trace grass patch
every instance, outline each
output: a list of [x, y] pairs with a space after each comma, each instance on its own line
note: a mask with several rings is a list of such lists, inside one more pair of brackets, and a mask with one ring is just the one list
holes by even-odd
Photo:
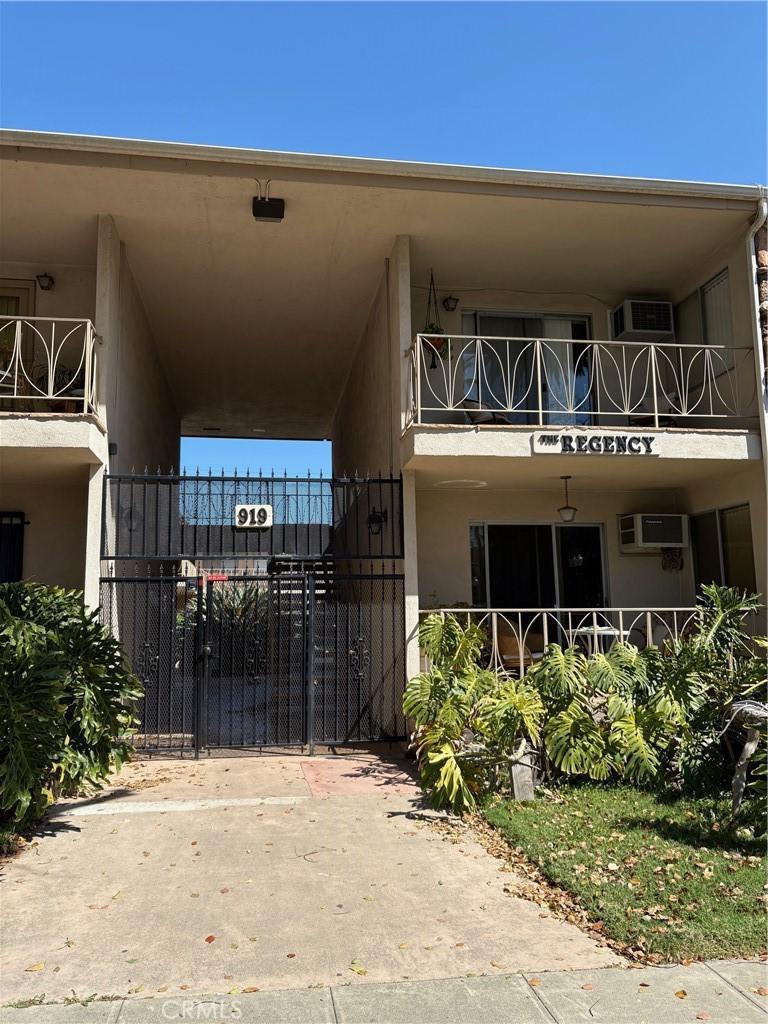
[[528, 805], [502, 800], [485, 808], [485, 818], [551, 882], [578, 898], [591, 920], [603, 922], [606, 937], [652, 958], [665, 961], [756, 955], [766, 947], [766, 859], [764, 843], [720, 831], [717, 822], [727, 817], [727, 802], [710, 799], [672, 799], [626, 786], [599, 786], [589, 784], [567, 786]]

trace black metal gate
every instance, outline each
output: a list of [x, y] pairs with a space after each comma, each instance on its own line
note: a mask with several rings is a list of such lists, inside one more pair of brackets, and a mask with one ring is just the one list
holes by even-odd
[[144, 692], [136, 712], [141, 723], [136, 745], [141, 749], [196, 752], [204, 749], [330, 745], [401, 739], [405, 730], [401, 707], [405, 668], [402, 605], [403, 577], [391, 574], [335, 574], [285, 573], [208, 578], [176, 576], [103, 577], [101, 600], [103, 617], [121, 639]]

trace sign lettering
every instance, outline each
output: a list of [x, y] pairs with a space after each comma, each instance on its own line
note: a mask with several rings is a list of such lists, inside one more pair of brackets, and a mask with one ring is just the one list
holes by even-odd
[[657, 454], [654, 449], [656, 438], [651, 435], [619, 434], [585, 434], [573, 432], [547, 432], [534, 435], [532, 440], [534, 453], [586, 455], [595, 455], [599, 454], [612, 455], [652, 456]]

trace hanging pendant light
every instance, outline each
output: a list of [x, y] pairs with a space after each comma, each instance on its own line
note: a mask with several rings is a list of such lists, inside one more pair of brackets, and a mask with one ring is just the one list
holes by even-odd
[[568, 482], [571, 478], [570, 474], [559, 477], [564, 482], [565, 494], [565, 504], [558, 509], [558, 511], [561, 521], [565, 523], [570, 523], [574, 521], [578, 509], [570, 504], [569, 499]]

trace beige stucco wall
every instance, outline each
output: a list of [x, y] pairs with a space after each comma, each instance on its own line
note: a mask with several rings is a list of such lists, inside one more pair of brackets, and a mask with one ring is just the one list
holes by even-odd
[[[446, 490], [433, 488], [417, 491], [418, 584], [421, 607], [471, 602], [469, 527], [472, 522], [542, 523], [559, 522], [555, 510], [562, 502], [562, 491]], [[641, 492], [582, 491], [572, 497], [578, 508], [578, 522], [582, 524], [602, 524], [607, 570], [607, 597], [609, 605], [629, 607], [689, 605], [693, 599], [693, 586], [689, 551], [684, 553], [684, 569], [680, 572], [662, 571], [660, 555], [622, 555], [619, 550], [616, 516], [627, 512], [682, 512], [682, 497], [675, 489]]]
[[379, 281], [363, 334], [353, 360], [348, 378], [334, 420], [333, 445], [333, 467], [336, 475], [389, 473], [392, 461], [393, 435], [390, 378], [390, 347], [388, 333], [387, 300], [387, 270], [385, 269]]
[[55, 283], [51, 290], [45, 291], [35, 284], [35, 307], [32, 315], [43, 317], [60, 317], [93, 319], [95, 310], [95, 287], [96, 275], [95, 266], [74, 266], [51, 263], [25, 263], [0, 261], [0, 280], [12, 282], [16, 280], [26, 282], [35, 281], [37, 275], [48, 272], [54, 279]]
[[4, 511], [22, 511], [29, 522], [24, 532], [23, 574], [26, 579], [80, 589], [85, 585], [85, 564], [87, 485], [88, 467], [83, 466], [77, 479], [49, 481], [43, 474], [38, 481], [4, 482], [0, 488], [0, 505]]
[[180, 427], [179, 418], [157, 352], [155, 341], [130, 266], [125, 247], [121, 245], [118, 290], [117, 321], [116, 332], [105, 338], [105, 357], [107, 364], [105, 386], [106, 419], [110, 443], [117, 443], [117, 454], [110, 461], [110, 470], [119, 472], [142, 471], [146, 465], [154, 472], [158, 466], [166, 473], [171, 467], [178, 468]]
[[394, 239], [391, 255], [384, 263], [361, 339], [357, 347], [334, 419], [333, 440], [333, 465], [335, 474], [397, 474], [400, 468], [400, 438], [404, 417], [407, 366], [403, 354], [411, 339], [409, 240], [406, 235]]

